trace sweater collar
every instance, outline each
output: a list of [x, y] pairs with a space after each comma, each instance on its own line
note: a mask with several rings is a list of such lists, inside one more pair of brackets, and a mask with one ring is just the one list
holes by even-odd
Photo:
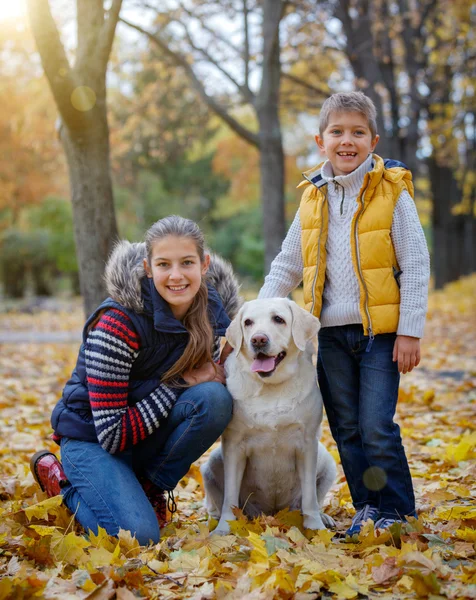
[[321, 172], [322, 179], [328, 183], [335, 183], [344, 188], [346, 193], [351, 196], [357, 196], [362, 186], [366, 173], [372, 169], [373, 165], [373, 158], [371, 153], [366, 160], [356, 169], [347, 175], [334, 176], [332, 166], [329, 160], [328, 160], [322, 165]]
[[[152, 278], [144, 277], [141, 282], [141, 288], [145, 314], [153, 318], [154, 323], [154, 327], [157, 331], [167, 333], [188, 333], [187, 328], [174, 315], [169, 305], [157, 291]], [[208, 290], [208, 308], [210, 320], [215, 335], [224, 335], [226, 329], [231, 322], [222, 304], [220, 297], [216, 291], [211, 285], [207, 284]]]

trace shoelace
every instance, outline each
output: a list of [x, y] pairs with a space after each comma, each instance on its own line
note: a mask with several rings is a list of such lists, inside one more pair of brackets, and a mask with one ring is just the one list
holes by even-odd
[[378, 509], [375, 508], [367, 504], [361, 509], [357, 512], [352, 520], [352, 526], [359, 522], [364, 522], [370, 518], [372, 519], [378, 515]]
[[173, 490], [167, 490], [167, 507], [171, 515], [172, 515], [177, 511], [177, 507], [175, 499]]
[[375, 523], [375, 529], [388, 529], [392, 525], [397, 522], [401, 522], [399, 520], [391, 518], [386, 518], [384, 517], [380, 519]]

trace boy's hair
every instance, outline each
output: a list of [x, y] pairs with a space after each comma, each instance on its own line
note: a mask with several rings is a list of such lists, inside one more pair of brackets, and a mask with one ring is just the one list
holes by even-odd
[[[178, 360], [162, 377], [162, 382], [184, 387], [178, 380], [185, 371], [198, 367], [207, 362], [213, 363], [212, 354], [213, 332], [208, 315], [208, 288], [203, 275], [201, 284], [192, 304], [183, 319], [183, 324], [189, 332], [189, 339], [183, 354]], [[188, 238], [193, 241], [202, 264], [205, 259], [205, 240], [202, 232], [194, 221], [175, 215], [171, 215], [160, 220], [153, 224], [145, 234], [145, 239], [147, 259], [151, 266], [154, 243], [168, 236]]]
[[362, 92], [351, 91], [353, 92], [342, 92], [331, 95], [323, 104], [320, 112], [319, 125], [319, 133], [322, 136], [329, 123], [330, 114], [333, 112], [356, 112], [364, 116], [367, 120], [373, 139], [377, 133], [377, 113], [376, 108], [372, 100]]

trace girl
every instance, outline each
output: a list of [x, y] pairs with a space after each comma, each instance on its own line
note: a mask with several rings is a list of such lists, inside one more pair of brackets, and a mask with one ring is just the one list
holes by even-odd
[[191, 466], [218, 438], [231, 418], [232, 400], [226, 388], [223, 366], [215, 364], [211, 349], [217, 336], [222, 336], [230, 322], [220, 296], [210, 284], [209, 266], [213, 267], [212, 279], [221, 292], [230, 313], [237, 310], [237, 286], [230, 267], [215, 256], [212, 261], [205, 251], [203, 235], [195, 222], [176, 216], [170, 216], [156, 222], [146, 233], [145, 244], [118, 243], [108, 263], [105, 274], [109, 296], [86, 322], [76, 367], [52, 413], [53, 438], [61, 445], [62, 466], [53, 453], [41, 450], [31, 458], [32, 472], [42, 489], [49, 495], [62, 494], [64, 502], [84, 528], [96, 532], [101, 525], [110, 535], [117, 535], [120, 528], [131, 531], [141, 544], [159, 541], [159, 520], [164, 520], [166, 512], [165, 490], [173, 502], [172, 491]]

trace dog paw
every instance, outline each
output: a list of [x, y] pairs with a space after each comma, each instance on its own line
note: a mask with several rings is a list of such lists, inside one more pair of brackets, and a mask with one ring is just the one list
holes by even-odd
[[327, 529], [328, 528], [334, 528], [336, 527], [336, 523], [334, 519], [330, 516], [324, 513], [321, 513], [321, 517], [323, 522]]
[[320, 515], [317, 516], [313, 515], [304, 516], [303, 523], [304, 528], [308, 529], [317, 530], [322, 530], [326, 528]]
[[227, 521], [222, 522], [221, 519], [217, 526], [211, 533], [211, 535], [228, 535], [230, 532], [230, 527]]

